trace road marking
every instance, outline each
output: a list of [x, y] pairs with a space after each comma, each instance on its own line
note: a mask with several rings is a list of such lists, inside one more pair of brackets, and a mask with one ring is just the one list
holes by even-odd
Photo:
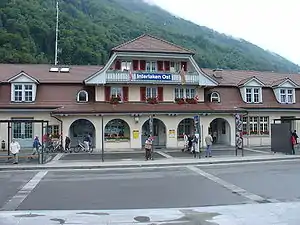
[[208, 179], [220, 185], [234, 193], [244, 197], [250, 200], [254, 203], [276, 202], [280, 202], [276, 200], [274, 200], [266, 199], [260, 196], [247, 191], [248, 190], [246, 190], [228, 182], [219, 178], [220, 177], [215, 176], [204, 171], [194, 166], [186, 166], [187, 168], [196, 173], [203, 176]]
[[271, 152], [264, 151], [251, 149], [252, 148], [244, 148], [245, 150], [254, 152], [267, 154], [271, 154]]
[[166, 158], [174, 158], [172, 156], [161, 151], [156, 151], [156, 152]]
[[42, 171], [40, 172], [39, 172], [27, 183], [18, 191], [16, 195], [11, 198], [1, 209], [1, 211], [12, 211], [16, 210], [19, 206], [28, 196], [43, 178], [44, 177], [45, 177], [48, 172], [49, 171]]
[[64, 153], [59, 153], [52, 159], [53, 160], [46, 164], [54, 164], [61, 159], [64, 155]]

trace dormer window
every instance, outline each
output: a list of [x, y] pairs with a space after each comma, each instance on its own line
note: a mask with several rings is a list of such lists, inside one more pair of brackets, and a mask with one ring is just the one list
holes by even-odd
[[13, 84], [13, 101], [16, 102], [32, 102], [33, 100], [33, 85], [31, 84]]
[[214, 102], [219, 103], [220, 101], [220, 96], [218, 92], [212, 92], [210, 96], [210, 102]]
[[88, 102], [88, 93], [84, 90], [82, 90], [78, 92], [77, 97], [77, 102]]
[[259, 103], [260, 101], [260, 88], [246, 88], [246, 102], [249, 103]]
[[290, 104], [294, 102], [294, 90], [292, 89], [287, 89], [284, 88], [280, 89], [280, 102], [283, 103], [288, 103]]

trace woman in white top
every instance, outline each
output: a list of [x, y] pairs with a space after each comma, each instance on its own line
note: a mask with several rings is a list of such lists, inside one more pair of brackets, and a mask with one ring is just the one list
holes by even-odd
[[18, 142], [17, 142], [14, 138], [10, 144], [10, 151], [13, 155], [14, 156], [14, 160], [13, 164], [18, 164], [18, 154], [20, 150], [20, 146]]

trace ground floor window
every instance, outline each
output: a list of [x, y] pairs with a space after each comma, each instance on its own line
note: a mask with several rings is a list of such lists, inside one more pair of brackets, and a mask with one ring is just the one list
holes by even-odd
[[265, 116], [244, 116], [243, 119], [243, 134], [246, 135], [269, 135], [269, 117]]
[[49, 134], [54, 138], [58, 138], [60, 133], [59, 129], [59, 125], [51, 125], [49, 126], [48, 127], [48, 134]]
[[105, 127], [105, 139], [106, 141], [111, 140], [116, 140], [114, 139], [123, 140], [130, 140], [130, 130], [129, 126], [124, 120], [118, 119], [114, 119], [110, 121], [109, 121]]
[[33, 139], [33, 123], [31, 122], [13, 122], [12, 125], [12, 135], [14, 139]]
[[188, 135], [193, 133], [194, 129], [194, 123], [193, 119], [189, 118], [182, 120], [179, 124], [177, 130], [177, 138], [183, 138], [184, 134]]

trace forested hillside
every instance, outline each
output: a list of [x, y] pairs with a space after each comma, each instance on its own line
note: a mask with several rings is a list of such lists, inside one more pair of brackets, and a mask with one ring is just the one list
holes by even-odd
[[[178, 18], [155, 6], [151, 6], [141, 0], [60, 0], [60, 21], [59, 46], [60, 50], [59, 59], [60, 64], [104, 64], [109, 56], [109, 52], [112, 47], [146, 33], [162, 38], [196, 51], [195, 59], [201, 67], [259, 70], [297, 72], [300, 68], [291, 62], [275, 54], [270, 53], [252, 44], [242, 40], [237, 40], [209, 29]], [[55, 29], [55, 0], [0, 0], [0, 63], [53, 63], [54, 59]]]

